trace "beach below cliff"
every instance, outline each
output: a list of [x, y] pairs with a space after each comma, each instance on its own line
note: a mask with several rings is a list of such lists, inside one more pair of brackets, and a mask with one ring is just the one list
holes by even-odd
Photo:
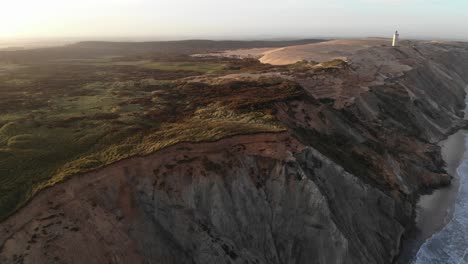
[[398, 264], [411, 263], [415, 260], [416, 255], [423, 243], [445, 227], [452, 219], [454, 206], [460, 185], [460, 178], [456, 170], [460, 165], [463, 159], [465, 151], [465, 135], [468, 131], [461, 130], [439, 143], [442, 156], [446, 164], [446, 172], [453, 177], [451, 185], [446, 187], [435, 190], [432, 193], [421, 196], [416, 206], [416, 228], [408, 237], [404, 244]]

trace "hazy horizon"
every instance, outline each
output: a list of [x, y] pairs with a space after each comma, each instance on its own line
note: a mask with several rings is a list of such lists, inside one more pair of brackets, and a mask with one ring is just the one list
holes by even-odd
[[41, 1], [25, 0], [3, 3], [0, 23], [8, 26], [0, 27], [0, 41], [4, 42], [18, 40], [49, 40], [53, 39], [62, 41], [105, 40], [147, 41], [156, 40], [207, 39], [262, 39], [337, 38], [390, 37], [397, 28], [401, 33], [402, 38], [413, 39], [431, 39], [468, 40], [468, 18], [463, 11], [468, 9], [468, 2], [459, 0], [348, 0], [331, 0], [326, 2], [313, 0], [293, 0], [287, 1], [267, 0], [250, 1], [242, 0], [234, 2], [207, 0], [192, 1], [184, 0], [161, 1], [139, 0], [96, 0], [69, 1], [47, 0]]

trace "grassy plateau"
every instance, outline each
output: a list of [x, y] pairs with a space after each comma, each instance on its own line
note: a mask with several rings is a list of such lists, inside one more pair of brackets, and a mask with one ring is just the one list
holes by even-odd
[[293, 82], [278, 78], [258, 78], [224, 79], [219, 77], [229, 74], [256, 73], [271, 70], [272, 66], [264, 65], [254, 60], [247, 60], [212, 58], [193, 58], [189, 56], [170, 56], [162, 58], [150, 56], [120, 57], [109, 56], [90, 59], [71, 59], [25, 62], [0, 62], [0, 220], [6, 217], [23, 205], [37, 192], [71, 176], [93, 170], [131, 156], [148, 154], [170, 145], [185, 141], [195, 142], [216, 140], [224, 137], [238, 134], [281, 131], [285, 129], [274, 118], [270, 106], [277, 101], [301, 96], [303, 90]]

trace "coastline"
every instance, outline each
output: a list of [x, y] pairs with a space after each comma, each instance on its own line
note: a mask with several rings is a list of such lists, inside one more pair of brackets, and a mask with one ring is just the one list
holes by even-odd
[[460, 165], [463, 159], [465, 151], [465, 134], [468, 130], [461, 130], [451, 135], [446, 139], [440, 142], [441, 152], [443, 159], [446, 164], [445, 168], [448, 174], [453, 177], [451, 185], [434, 190], [431, 194], [421, 195], [416, 205], [416, 211], [415, 228], [408, 236], [397, 263], [402, 264], [412, 263], [418, 251], [424, 242], [435, 234], [447, 225], [453, 216], [453, 211], [460, 183], [457, 169]]

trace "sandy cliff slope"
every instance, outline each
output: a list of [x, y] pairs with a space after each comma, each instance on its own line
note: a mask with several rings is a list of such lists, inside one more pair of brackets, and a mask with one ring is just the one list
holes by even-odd
[[346, 60], [358, 51], [367, 49], [373, 47], [389, 45], [392, 40], [380, 38], [365, 38], [367, 39], [333, 40], [315, 43], [278, 48], [262, 48], [244, 49], [230, 50], [223, 52], [209, 54], [216, 56], [221, 56], [247, 58], [258, 58], [261, 62], [276, 65], [283, 65], [292, 64], [304, 60], [319, 62], [329, 61], [335, 59], [341, 59]]
[[[78, 176], [42, 192], [25, 207], [0, 224], [0, 263], [324, 263], [391, 263], [399, 253], [401, 240], [413, 224], [415, 201], [420, 191], [450, 183], [450, 176], [443, 170], [440, 149], [435, 143], [463, 125], [464, 92], [468, 82], [468, 48], [465, 44], [409, 42], [397, 48], [379, 46], [380, 40], [372, 40], [370, 44], [352, 40], [353, 48], [342, 48], [342, 42], [320, 48], [322, 54], [310, 54], [309, 60], [327, 53], [346, 55], [349, 63], [330, 69], [283, 73], [285, 77], [300, 83], [305, 96], [275, 103], [271, 113], [288, 128], [288, 132], [237, 136], [210, 143], [182, 143], [145, 157], [134, 157], [93, 172]], [[267, 55], [273, 60], [279, 60], [289, 49], [281, 49]], [[304, 47], [295, 51], [302, 60], [308, 49]]]
[[388, 44], [389, 40], [385, 39], [365, 39], [361, 40], [334, 40], [325, 42], [310, 44], [288, 47], [281, 49], [277, 49], [266, 52], [264, 54], [260, 59], [261, 62], [277, 65], [281, 65], [294, 63], [298, 61], [305, 60], [320, 62], [327, 61], [334, 59], [341, 59], [345, 60], [347, 59], [357, 52], [372, 47], [380, 46]]

